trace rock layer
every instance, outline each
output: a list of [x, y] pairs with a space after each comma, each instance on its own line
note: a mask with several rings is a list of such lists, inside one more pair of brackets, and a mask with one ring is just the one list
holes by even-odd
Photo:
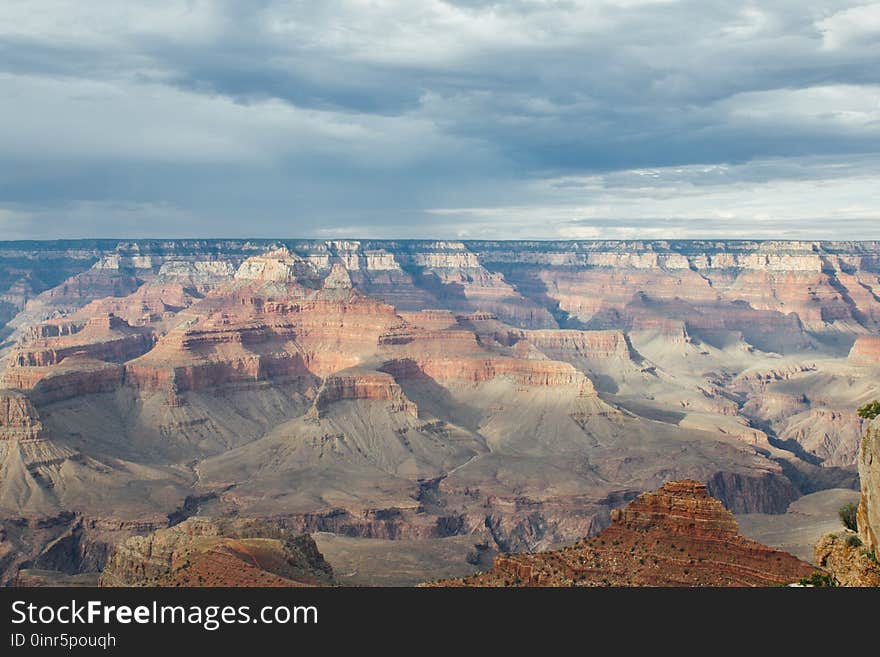
[[626, 508], [613, 512], [611, 525], [595, 537], [561, 550], [534, 554], [504, 554], [497, 557], [491, 571], [460, 580], [440, 582], [440, 586], [731, 586], [772, 586], [794, 582], [815, 572], [814, 568], [791, 555], [765, 546], [739, 535], [736, 520], [717, 500], [709, 496], [706, 485], [693, 481], [668, 482], [657, 491], [643, 494]]

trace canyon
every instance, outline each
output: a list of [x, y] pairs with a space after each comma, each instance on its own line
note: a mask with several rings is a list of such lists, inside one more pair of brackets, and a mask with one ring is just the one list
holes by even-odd
[[[867, 426], [854, 409], [880, 395], [880, 242], [631, 241], [501, 242], [322, 240], [89, 241], [0, 243], [0, 583], [14, 582], [20, 570], [76, 575], [103, 571], [118, 547], [198, 518], [263, 520], [343, 550], [354, 564], [380, 540], [387, 551], [414, 550], [446, 561], [416, 578], [483, 567], [486, 554], [544, 552], [608, 531], [622, 506], [672, 480], [695, 480], [732, 513], [752, 518], [783, 514], [802, 497], [858, 491], [861, 437]], [[238, 558], [242, 545], [225, 545], [222, 560]]]

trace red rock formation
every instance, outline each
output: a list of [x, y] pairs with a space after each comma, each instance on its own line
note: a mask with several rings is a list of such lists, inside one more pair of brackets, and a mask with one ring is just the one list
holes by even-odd
[[[82, 395], [106, 393], [119, 389], [124, 382], [124, 365], [116, 363], [108, 363], [77, 358], [67, 360], [64, 365], [46, 368], [13, 368], [7, 374], [7, 380], [17, 382], [16, 387], [29, 390], [35, 402], [39, 404], [45, 404], [74, 398]], [[33, 375], [28, 379], [24, 378], [28, 374]]]
[[82, 325], [66, 320], [55, 320], [34, 327], [16, 347], [10, 359], [10, 367], [45, 367], [61, 364], [66, 358], [75, 357], [116, 362], [122, 362], [138, 356], [149, 350], [153, 344], [152, 333], [131, 326], [122, 319], [111, 314], [94, 316]]
[[161, 338], [152, 351], [126, 365], [126, 380], [139, 389], [152, 390], [167, 390], [174, 386], [179, 391], [202, 389], [231, 382], [263, 380], [280, 377], [321, 377], [358, 364], [375, 353], [380, 337], [389, 326], [401, 322], [391, 307], [363, 296], [344, 286], [337, 286], [314, 292], [295, 286], [278, 290], [278, 298], [267, 297], [261, 287], [236, 288], [232, 294], [218, 293], [190, 309], [193, 319]]
[[554, 353], [565, 353], [572, 355], [598, 359], [616, 358], [629, 359], [629, 347], [624, 332], [619, 330], [608, 330], [586, 331], [565, 330], [545, 331], [534, 330], [523, 332], [523, 337], [542, 351], [549, 354]]
[[173, 319], [177, 313], [191, 305], [197, 299], [179, 283], [148, 283], [143, 285], [130, 295], [123, 297], [109, 297], [91, 302], [73, 315], [74, 318], [93, 317], [100, 315], [113, 315], [123, 320], [132, 326], [156, 325]]
[[386, 361], [382, 366], [382, 370], [390, 373], [398, 380], [429, 378], [439, 381], [477, 384], [505, 377], [518, 386], [577, 386], [581, 396], [595, 396], [595, 388], [587, 377], [568, 363], [548, 360], [522, 360], [514, 358], [499, 357], [481, 358], [456, 356], [458, 357], [399, 358]]
[[709, 496], [705, 485], [694, 481], [669, 482], [655, 492], [643, 494], [626, 508], [612, 512], [612, 524], [597, 536], [561, 550], [531, 554], [504, 554], [497, 557], [492, 570], [463, 579], [440, 582], [442, 586], [771, 586], [794, 582], [815, 572], [812, 566], [787, 553], [767, 547], [739, 535], [736, 520], [717, 500]]
[[849, 361], [854, 364], [863, 365], [880, 366], [880, 336], [865, 336], [864, 335], [856, 338], [848, 357]]
[[408, 325], [422, 329], [437, 331], [445, 329], [456, 328], [459, 326], [456, 316], [452, 311], [446, 310], [423, 310], [418, 312], [399, 312], [400, 316], [405, 320]]
[[329, 376], [322, 382], [310, 411], [310, 416], [317, 418], [328, 405], [338, 401], [363, 399], [368, 400], [387, 401], [391, 402], [390, 410], [395, 411], [404, 411], [417, 418], [419, 409], [405, 395], [392, 376], [383, 372], [355, 370], [347, 370]]

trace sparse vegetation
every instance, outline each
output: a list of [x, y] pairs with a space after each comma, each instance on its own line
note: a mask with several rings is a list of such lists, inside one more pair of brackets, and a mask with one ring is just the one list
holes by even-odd
[[861, 540], [857, 535], [851, 535], [847, 537], [846, 542], [848, 546], [853, 547], [861, 547], [863, 544]]
[[809, 578], [805, 577], [800, 579], [799, 583], [803, 586], [824, 587], [834, 587], [838, 585], [831, 574], [815, 572]]
[[874, 400], [857, 409], [858, 417], [865, 419], [872, 420], [880, 414], [880, 401]]
[[858, 503], [850, 503], [840, 508], [839, 514], [840, 519], [846, 528], [854, 531], [858, 531], [857, 524], [857, 515]]

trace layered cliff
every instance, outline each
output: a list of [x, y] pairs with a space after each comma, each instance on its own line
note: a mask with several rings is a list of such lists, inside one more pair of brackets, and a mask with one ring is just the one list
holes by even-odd
[[491, 571], [460, 580], [440, 582], [441, 586], [771, 586], [795, 582], [816, 572], [813, 567], [791, 555], [765, 546], [739, 535], [736, 520], [717, 500], [709, 496], [705, 485], [694, 481], [668, 482], [657, 491], [643, 494], [624, 509], [613, 511], [611, 525], [596, 536], [565, 549], [535, 554], [504, 554], [497, 557]]
[[392, 376], [386, 373], [354, 368], [337, 373], [325, 378], [318, 390], [308, 416], [316, 419], [333, 403], [345, 400], [368, 400], [390, 402], [389, 409], [393, 411], [404, 411], [418, 418], [418, 410], [415, 404], [408, 399]]
[[153, 346], [153, 336], [148, 332], [131, 326], [124, 320], [112, 314], [93, 316], [81, 325], [68, 321], [54, 321], [35, 326], [16, 348], [10, 360], [12, 367], [46, 367], [61, 364], [66, 358], [77, 357], [116, 362], [122, 362], [136, 357], [148, 351]]

